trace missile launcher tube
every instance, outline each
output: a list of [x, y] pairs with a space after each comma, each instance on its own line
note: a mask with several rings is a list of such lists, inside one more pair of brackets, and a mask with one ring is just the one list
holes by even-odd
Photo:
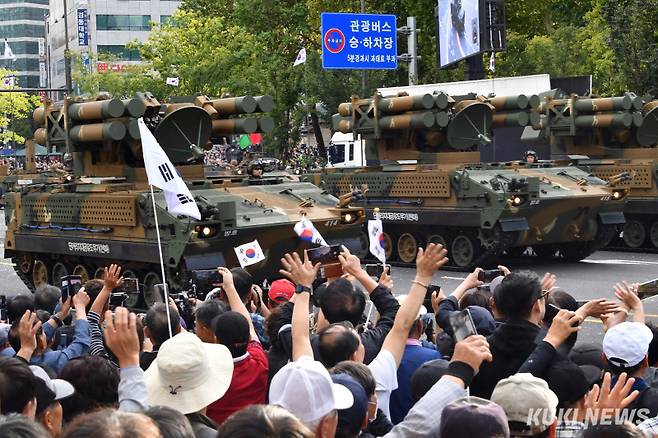
[[95, 142], [109, 140], [117, 141], [123, 139], [126, 135], [126, 127], [121, 121], [111, 121], [113, 122], [101, 123], [97, 123], [73, 126], [70, 130], [69, 134], [71, 139], [76, 142], [82, 143], [89, 142]]
[[212, 130], [213, 134], [249, 134], [257, 131], [258, 127], [258, 123], [257, 119], [251, 118], [240, 119], [237, 118], [233, 119], [220, 119], [212, 121]]
[[76, 120], [84, 121], [101, 120], [107, 118], [117, 118], [123, 116], [125, 109], [126, 109], [123, 102], [117, 99], [80, 103], [73, 103], [68, 106], [68, 115], [71, 119]]
[[222, 98], [211, 101], [215, 109], [219, 115], [230, 115], [252, 113], [256, 111], [257, 107], [257, 102], [255, 98], [251, 96], [240, 96], [242, 97]]

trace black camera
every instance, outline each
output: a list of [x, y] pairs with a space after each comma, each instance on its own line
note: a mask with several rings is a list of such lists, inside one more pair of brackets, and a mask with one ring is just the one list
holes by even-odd
[[494, 269], [496, 270], [483, 270], [478, 272], [478, 280], [483, 282], [486, 283], [491, 283], [492, 280], [497, 277], [500, 276], [504, 275], [502, 271], [498, 269]]
[[111, 309], [115, 309], [114, 308], [123, 306], [125, 301], [128, 299], [128, 294], [124, 292], [114, 292], [110, 294], [109, 304]]

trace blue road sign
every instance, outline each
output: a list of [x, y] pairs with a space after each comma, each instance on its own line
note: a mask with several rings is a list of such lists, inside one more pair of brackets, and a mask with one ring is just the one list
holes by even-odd
[[397, 69], [397, 44], [396, 15], [370, 14], [336, 13], [321, 13], [322, 39], [322, 60], [324, 69]]

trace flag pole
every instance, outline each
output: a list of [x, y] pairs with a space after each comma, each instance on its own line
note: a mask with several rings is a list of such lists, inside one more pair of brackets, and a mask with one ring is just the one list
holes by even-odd
[[163, 285], [163, 290], [164, 300], [166, 307], [167, 322], [168, 322], [169, 337], [172, 338], [173, 336], [168, 299], [168, 286], [166, 281], [162, 250], [161, 245], [161, 240], [159, 228], [159, 224], [155, 201], [154, 196], [153, 185], [149, 184], [152, 202], [153, 210], [155, 221], [158, 249]]

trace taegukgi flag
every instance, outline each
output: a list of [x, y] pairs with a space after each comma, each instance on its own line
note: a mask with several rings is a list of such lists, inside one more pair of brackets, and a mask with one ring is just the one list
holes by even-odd
[[179, 78], [177, 77], [167, 77], [166, 80], [166, 84], [172, 86], [179, 86]]
[[379, 219], [377, 214], [376, 219], [368, 221], [369, 249], [370, 253], [374, 256], [384, 264], [386, 263], [385, 248], [385, 241], [383, 231], [383, 227], [381, 219]]
[[257, 240], [252, 241], [234, 248], [236, 255], [242, 268], [255, 264], [261, 261], [265, 260], [265, 256]]
[[303, 218], [293, 227], [298, 236], [304, 241], [310, 242], [322, 246], [328, 246], [324, 239], [314, 226], [312, 222], [305, 217], [301, 217]]
[[172, 213], [188, 216], [200, 220], [201, 216], [197, 205], [187, 186], [151, 132], [146, 126], [142, 118], [138, 118], [138, 125], [140, 133], [144, 162], [149, 184], [157, 187], [163, 190], [168, 209]]
[[294, 62], [293, 67], [302, 64], [306, 62], [306, 52], [305, 48], [301, 48], [303, 49], [300, 49], [296, 58]]

